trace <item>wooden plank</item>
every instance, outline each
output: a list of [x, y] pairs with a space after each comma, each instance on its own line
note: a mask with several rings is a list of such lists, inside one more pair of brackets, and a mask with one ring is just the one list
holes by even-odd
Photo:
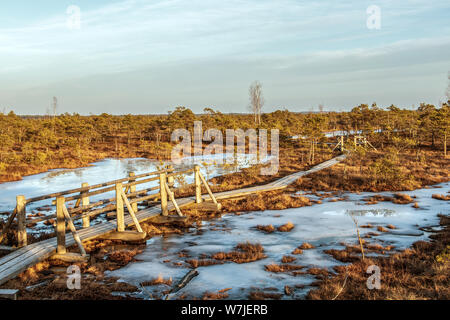
[[13, 300], [17, 300], [17, 295], [19, 291], [18, 289], [0, 289], [0, 298]]

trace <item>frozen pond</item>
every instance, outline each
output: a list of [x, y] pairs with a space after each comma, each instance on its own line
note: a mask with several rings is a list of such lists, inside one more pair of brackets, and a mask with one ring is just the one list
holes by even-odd
[[[43, 173], [24, 177], [21, 181], [8, 182], [0, 184], [0, 212], [10, 212], [14, 209], [17, 195], [24, 195], [28, 198], [80, 187], [84, 181], [91, 185], [127, 177], [130, 172], [135, 172], [136, 175], [157, 170], [163, 165], [171, 163], [169, 161], [165, 162], [142, 158], [133, 158], [131, 159], [107, 159], [93, 163], [87, 167], [72, 169], [56, 169]], [[249, 154], [244, 154], [235, 156], [226, 154], [216, 154], [205, 157], [201, 156], [184, 158], [182, 165], [174, 165], [175, 172], [185, 170], [196, 164], [200, 165], [202, 173], [207, 179], [217, 176], [237, 171], [241, 168], [253, 165], [256, 161], [256, 156]], [[51, 199], [27, 205], [27, 213], [34, 213], [39, 212], [46, 214], [54, 214], [54, 208], [43, 210], [43, 206], [51, 204]], [[91, 202], [102, 199], [113, 197], [114, 192], [110, 192], [90, 197]], [[37, 226], [29, 230], [32, 233], [53, 229], [40, 222]], [[138, 185], [137, 190], [158, 186], [157, 180], [147, 183]], [[194, 179], [193, 173], [184, 175], [186, 183], [192, 183]], [[98, 218], [93, 224], [101, 222]], [[69, 206], [76, 202], [68, 202]], [[266, 162], [268, 158], [261, 161]]]
[[[372, 205], [366, 205], [361, 199], [374, 194], [370, 193], [353, 194], [345, 193], [347, 197], [346, 201], [331, 202], [324, 198], [323, 203], [307, 207], [272, 211], [252, 212], [239, 215], [228, 215], [204, 223], [200, 230], [194, 228], [186, 234], [152, 238], [148, 240], [146, 250], [135, 258], [139, 260], [106, 275], [119, 277], [123, 281], [137, 285], [161, 276], [166, 279], [171, 277], [175, 283], [186, 274], [189, 268], [185, 258], [178, 256], [181, 251], [188, 253], [193, 258], [198, 258], [203, 254], [209, 255], [220, 251], [229, 252], [240, 242], [259, 242], [264, 247], [267, 258], [250, 263], [238, 264], [232, 262], [216, 265], [198, 267], [199, 274], [184, 288], [171, 298], [175, 298], [184, 294], [189, 298], [201, 298], [205, 291], [214, 292], [229, 288], [229, 299], [246, 299], [250, 291], [256, 288], [270, 288], [275, 293], [283, 293], [285, 284], [296, 288], [293, 296], [283, 296], [283, 298], [301, 299], [311, 289], [308, 285], [316, 279], [310, 274], [293, 275], [267, 272], [264, 266], [273, 263], [280, 264], [283, 255], [290, 255], [293, 250], [304, 242], [312, 243], [316, 248], [303, 251], [302, 255], [293, 255], [298, 259], [290, 264], [304, 265], [303, 272], [311, 267], [330, 268], [341, 263], [322, 251], [329, 249], [344, 249], [343, 243], [357, 244], [356, 229], [350, 213], [357, 217], [359, 225], [371, 224], [374, 228], [360, 228], [361, 237], [372, 231], [380, 235], [365, 240], [372, 244], [393, 245], [397, 251], [411, 246], [413, 242], [428, 239], [429, 233], [421, 231], [419, 227], [439, 228], [438, 213], [449, 214], [448, 202], [431, 199], [433, 193], [448, 193], [450, 183], [443, 183], [439, 189], [433, 188], [404, 192], [415, 196], [420, 208], [415, 210], [410, 204], [404, 205], [382, 202]], [[276, 232], [267, 234], [253, 228], [258, 224], [279, 226], [291, 221], [296, 227], [290, 232]], [[147, 286], [133, 295], [147, 299], [157, 293], [170, 288], [165, 285]], [[391, 223], [397, 229], [379, 232], [375, 229], [379, 226], [385, 227]], [[393, 193], [377, 193], [388, 195]]]

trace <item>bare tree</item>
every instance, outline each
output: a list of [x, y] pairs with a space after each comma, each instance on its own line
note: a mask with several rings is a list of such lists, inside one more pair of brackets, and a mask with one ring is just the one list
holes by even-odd
[[254, 113], [255, 120], [255, 124], [260, 125], [261, 123], [261, 110], [264, 104], [264, 100], [262, 92], [262, 86], [260, 82], [258, 81], [254, 81], [250, 86], [249, 91], [250, 103], [249, 107], [251, 112]]

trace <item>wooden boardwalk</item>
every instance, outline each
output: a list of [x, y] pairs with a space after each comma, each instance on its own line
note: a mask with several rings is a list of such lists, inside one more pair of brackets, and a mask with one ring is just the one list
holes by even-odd
[[[48, 258], [56, 253], [57, 247], [57, 239], [56, 237], [34, 243], [23, 247], [1, 258], [0, 259], [0, 285], [13, 278], [28, 268]], [[294, 173], [264, 185], [216, 193], [214, 194], [217, 199], [225, 199], [245, 195], [268, 191], [279, 190], [285, 188], [292, 183], [303, 176], [316, 172], [334, 165], [345, 159], [346, 155], [341, 155], [330, 160], [324, 162], [308, 170]], [[116, 230], [117, 224], [115, 220], [111, 220], [78, 230], [78, 235], [82, 241], [93, 239]], [[135, 215], [140, 222], [147, 220], [156, 216], [161, 215], [161, 210], [160, 206], [154, 206], [138, 211]], [[178, 206], [182, 207], [195, 202], [195, 196], [177, 199]], [[71, 233], [66, 233], [66, 243], [67, 247], [76, 244], [75, 240]], [[125, 216], [125, 225], [130, 226], [134, 225], [133, 221], [130, 215]], [[175, 209], [171, 201], [168, 205], [169, 210]]]

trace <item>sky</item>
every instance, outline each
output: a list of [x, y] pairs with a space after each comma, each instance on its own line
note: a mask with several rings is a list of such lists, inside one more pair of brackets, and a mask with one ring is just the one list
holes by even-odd
[[[289, 0], [74, 0], [56, 0], [24, 1], [19, 0], [0, 2], [0, 113], [12, 110], [18, 114], [46, 114], [55, 95], [58, 100], [58, 113], [99, 114], [105, 112], [113, 114], [164, 114], [178, 106], [187, 106], [197, 113], [208, 107], [225, 112], [247, 112], [249, 103], [248, 88], [255, 79], [262, 83], [265, 101], [263, 112], [285, 109], [298, 112], [316, 110], [322, 104], [325, 110], [344, 111], [363, 103], [387, 107], [392, 104], [405, 108], [417, 107], [421, 102], [436, 104], [445, 99], [450, 61], [450, 0], [426, 0], [321, 0], [311, 1]], [[380, 11], [372, 11], [374, 5]]]

